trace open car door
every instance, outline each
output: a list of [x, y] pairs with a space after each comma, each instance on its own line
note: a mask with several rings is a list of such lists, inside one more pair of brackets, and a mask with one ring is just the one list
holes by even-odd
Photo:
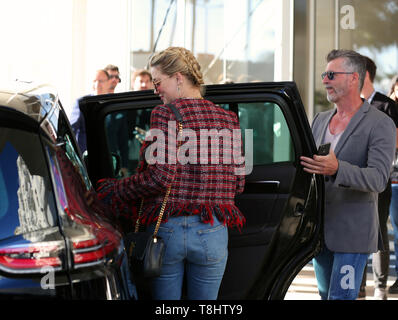
[[[309, 174], [304, 172], [299, 160], [300, 155], [312, 156], [316, 152], [316, 148], [302, 102], [295, 83], [291, 82], [257, 83], [215, 85], [207, 86], [205, 98], [221, 106], [238, 114], [242, 130], [252, 128], [253, 138], [253, 170], [246, 177], [245, 191], [236, 198], [236, 203], [246, 217], [246, 224], [240, 232], [234, 229], [229, 230], [229, 253], [227, 266], [219, 294], [219, 299], [282, 299], [295, 276], [320, 248], [323, 222], [324, 190], [323, 177]], [[83, 99], [80, 106], [86, 120], [88, 155], [88, 172], [93, 183], [104, 177], [117, 177], [112, 154], [118, 154], [121, 160], [119, 166], [133, 175], [138, 162], [138, 153], [141, 145], [139, 140], [140, 128], [148, 131], [151, 111], [154, 106], [161, 104], [160, 99], [149, 90], [108, 95], [93, 96]]]

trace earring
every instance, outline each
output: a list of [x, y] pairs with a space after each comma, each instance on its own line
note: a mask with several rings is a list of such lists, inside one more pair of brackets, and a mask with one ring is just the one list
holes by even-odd
[[177, 91], [179, 98], [181, 98], [180, 85], [179, 81], [178, 83], [177, 81]]

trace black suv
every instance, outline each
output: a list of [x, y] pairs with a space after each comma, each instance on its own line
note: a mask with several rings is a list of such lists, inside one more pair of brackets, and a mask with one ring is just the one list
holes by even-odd
[[110, 222], [106, 211], [98, 200], [88, 175], [67, 118], [53, 89], [47, 86], [40, 86], [19, 82], [13, 89], [0, 91], [0, 297], [14, 298], [29, 297], [84, 299], [129, 299], [126, 257], [121, 234]]

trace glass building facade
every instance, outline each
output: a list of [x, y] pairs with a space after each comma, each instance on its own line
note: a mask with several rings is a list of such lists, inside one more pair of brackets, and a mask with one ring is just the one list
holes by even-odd
[[220, 83], [228, 81], [240, 82], [259, 81], [274, 81], [274, 74], [275, 54], [278, 49], [278, 33], [282, 26], [281, 1], [267, 0], [174, 0], [162, 0], [140, 1], [133, 1], [132, 12], [133, 35], [132, 40], [132, 54], [133, 68], [144, 67], [151, 53], [165, 48], [169, 46], [183, 46], [191, 50], [195, 54], [202, 66], [204, 75], [207, 83]]
[[372, 58], [378, 67], [375, 84], [377, 90], [387, 93], [390, 79], [398, 72], [398, 0], [211, 0], [131, 0], [131, 39], [130, 66], [132, 71], [146, 67], [147, 62], [152, 53], [173, 46], [184, 46], [194, 53], [201, 65], [206, 84], [232, 82], [273, 81], [296, 81], [310, 120], [315, 113], [331, 107], [326, 99], [320, 76], [326, 65], [325, 57], [330, 50], [336, 48], [353, 49]]

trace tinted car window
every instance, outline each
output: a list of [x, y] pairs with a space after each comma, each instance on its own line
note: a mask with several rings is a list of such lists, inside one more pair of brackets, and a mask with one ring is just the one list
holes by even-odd
[[139, 155], [139, 151], [141, 147], [141, 141], [144, 139], [145, 131], [149, 130], [150, 122], [150, 117], [152, 108], [147, 108], [147, 109], [123, 111], [124, 112], [115, 112], [106, 116], [105, 120], [105, 124], [108, 146], [111, 153], [117, 154], [120, 158], [121, 162], [120, 164], [122, 168], [127, 168], [129, 173], [134, 173], [138, 163]]
[[[220, 104], [221, 107], [227, 110], [237, 111], [239, 115], [239, 119], [242, 131], [243, 142], [245, 138], [245, 129], [251, 129], [253, 133], [253, 165], [263, 165], [281, 162], [290, 162], [294, 161], [294, 153], [293, 144], [288, 126], [281, 109], [278, 104], [267, 102], [247, 102], [232, 105], [226, 104]], [[137, 166], [141, 144], [140, 140], [144, 139], [145, 131], [149, 129], [151, 108], [125, 111], [112, 113], [106, 116], [105, 125], [108, 145], [110, 152], [119, 155], [121, 160], [121, 166], [128, 168], [129, 173], [132, 174]]]
[[[259, 165], [270, 164], [279, 162], [294, 161], [294, 152], [290, 132], [283, 114], [280, 108], [277, 104], [266, 102], [257, 102], [253, 103], [244, 103], [238, 104], [239, 119], [242, 130], [247, 129], [253, 129], [253, 165]], [[244, 132], [242, 133], [243, 139], [245, 138]]]
[[55, 151], [47, 148], [49, 154], [50, 164], [53, 174], [56, 186], [56, 191], [61, 205], [64, 209], [68, 207], [67, 213], [73, 215], [72, 219], [75, 219], [75, 214], [85, 221], [89, 224], [91, 223], [87, 195], [94, 191], [93, 187], [89, 178], [85, 167], [78, 153], [77, 147], [73, 142], [70, 131], [66, 125], [65, 115], [61, 112], [58, 116], [58, 135], [57, 139], [62, 142]]
[[37, 135], [20, 130], [8, 128], [0, 128], [0, 239], [39, 230], [53, 226], [55, 221], [56, 213], [54, 205], [54, 197], [46, 163], [38, 134]]
[[86, 197], [92, 189], [91, 184], [87, 176], [86, 171], [79, 158], [70, 140], [69, 136], [66, 133], [63, 138], [65, 143], [62, 148], [58, 148], [56, 152], [52, 152], [49, 148], [50, 162], [55, 181], [57, 184], [57, 192], [60, 203], [64, 208], [68, 207], [67, 213], [72, 220], [75, 220], [85, 224], [91, 224], [90, 209]]

